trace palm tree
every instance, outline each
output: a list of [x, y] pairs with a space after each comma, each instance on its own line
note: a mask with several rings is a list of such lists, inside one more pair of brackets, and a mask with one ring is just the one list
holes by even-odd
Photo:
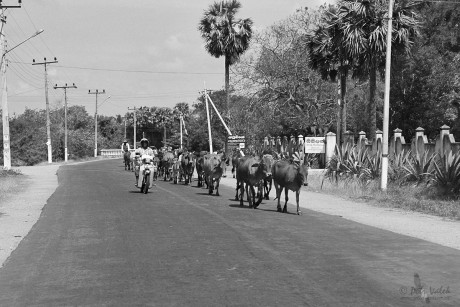
[[[344, 45], [350, 57], [358, 64], [354, 68], [354, 74], [362, 78], [369, 78], [369, 91], [370, 95], [368, 107], [368, 114], [369, 118], [368, 122], [370, 135], [371, 138], [375, 137], [375, 133], [377, 128], [376, 117], [376, 92], [377, 74], [379, 70], [383, 75], [384, 64], [386, 53], [386, 43], [388, 12], [388, 0], [343, 0], [338, 3], [339, 10], [336, 25], [339, 26], [345, 37]], [[418, 17], [413, 8], [417, 3], [410, 1], [396, 1], [394, 6], [393, 17], [392, 49], [397, 51], [404, 50], [409, 53], [414, 39], [418, 34], [419, 24]]]
[[241, 3], [236, 0], [225, 0], [227, 1], [215, 2], [205, 11], [198, 28], [205, 42], [205, 49], [213, 56], [217, 58], [225, 56], [225, 80], [226, 102], [227, 113], [229, 109], [229, 69], [249, 47], [249, 43], [252, 36], [252, 20], [248, 18], [246, 19], [236, 19], [235, 15], [241, 7]]
[[307, 39], [309, 54], [309, 63], [311, 68], [319, 72], [324, 80], [338, 81], [338, 95], [337, 118], [337, 142], [339, 145], [347, 128], [346, 117], [346, 84], [347, 78], [352, 62], [343, 43], [345, 39], [344, 35], [337, 21], [337, 9], [333, 6], [321, 7], [322, 13], [320, 25]]

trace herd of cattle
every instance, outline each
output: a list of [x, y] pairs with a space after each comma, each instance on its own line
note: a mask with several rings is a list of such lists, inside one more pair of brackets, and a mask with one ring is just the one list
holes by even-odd
[[[225, 176], [227, 167], [231, 160], [233, 178], [236, 178], [236, 191], [235, 200], [239, 200], [242, 207], [245, 191], [250, 207], [257, 208], [264, 198], [268, 200], [273, 181], [278, 201], [277, 208], [278, 212], [287, 212], [288, 190], [296, 192], [297, 214], [301, 214], [299, 207], [299, 194], [302, 186], [307, 185], [308, 167], [301, 159], [295, 160], [280, 156], [275, 152], [265, 152], [258, 154], [245, 154], [239, 150], [234, 150], [229, 157], [225, 153], [189, 152], [185, 151], [178, 157], [171, 152], [159, 153], [154, 159], [155, 170], [154, 179], [162, 178], [166, 181], [172, 181], [176, 184], [183, 181], [187, 185], [192, 183], [193, 175], [196, 168], [199, 188], [206, 185], [210, 195], [214, 193], [219, 197], [219, 185], [221, 178]], [[285, 192], [285, 201], [284, 208], [281, 208], [280, 199], [283, 188]]]

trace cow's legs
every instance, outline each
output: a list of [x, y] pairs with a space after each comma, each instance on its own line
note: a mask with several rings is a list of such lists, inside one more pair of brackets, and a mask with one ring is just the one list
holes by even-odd
[[250, 202], [250, 196], [248, 188], [248, 184], [245, 185], [247, 197], [247, 201]]
[[283, 213], [287, 213], [287, 204], [289, 197], [288, 199], [288, 194], [289, 190], [286, 186], [285, 189], [285, 204], [283, 209]]
[[241, 194], [240, 199], [240, 206], [243, 206], [244, 192], [244, 181], [241, 181], [240, 184], [240, 189], [241, 193], [239, 194]]
[[296, 196], [297, 210], [297, 214], [300, 215], [303, 213], [299, 210], [299, 202], [300, 188], [297, 192], [296, 190]]
[[213, 192], [213, 180], [212, 176], [210, 176], [206, 178], [208, 178], [208, 186], [209, 192], [208, 192], [210, 196]]
[[269, 200], [269, 194], [272, 188], [272, 180], [271, 177], [268, 181], [267, 179], [267, 192], [265, 196], [265, 199], [268, 200]]
[[277, 210], [278, 212], [282, 212], [281, 206], [280, 203], [280, 199], [282, 191], [283, 188], [279, 186], [275, 181], [274, 184], [276, 193], [277, 205]]
[[216, 196], [220, 196], [219, 191], [220, 178], [218, 179], [216, 179]]
[[263, 198], [264, 188], [264, 181], [262, 180], [258, 183], [257, 188], [257, 202], [254, 202], [254, 209], [258, 207], [261, 203]]
[[238, 201], [239, 199], [239, 197], [240, 183], [237, 179], [236, 190], [235, 201]]

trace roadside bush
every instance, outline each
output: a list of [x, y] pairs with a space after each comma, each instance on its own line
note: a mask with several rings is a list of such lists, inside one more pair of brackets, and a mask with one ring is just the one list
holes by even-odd
[[460, 197], [460, 153], [453, 154], [450, 152], [441, 156], [433, 163], [435, 171], [433, 182], [438, 189], [440, 193], [448, 197], [452, 196], [456, 197]]

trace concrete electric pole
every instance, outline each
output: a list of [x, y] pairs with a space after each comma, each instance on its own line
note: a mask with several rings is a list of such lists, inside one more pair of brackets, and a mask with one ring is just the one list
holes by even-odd
[[3, 139], [3, 152], [4, 164], [3, 168], [7, 170], [11, 169], [11, 155], [10, 144], [9, 121], [9, 117], [7, 95], [6, 60], [6, 55], [7, 51], [4, 30], [6, 23], [5, 9], [10, 8], [21, 8], [21, 2], [22, 1], [18, 0], [19, 5], [15, 6], [6, 6], [2, 4], [2, 1], [0, 1], [0, 5], [1, 13], [0, 17], [1, 21], [0, 36], [1, 60], [0, 70], [2, 75], [2, 84], [1, 82], [2, 90], [2, 117]]
[[64, 89], [65, 99], [64, 111], [65, 123], [65, 162], [69, 161], [68, 160], [68, 136], [67, 117], [67, 89], [70, 88], [77, 88], [74, 83], [72, 85], [68, 86], [67, 83], [63, 86], [58, 86], [57, 83], [54, 87], [54, 89]]
[[381, 190], [387, 190], [388, 174], [388, 163], [389, 141], [389, 122], [390, 88], [390, 78], [391, 60], [392, 38], [392, 28], [393, 6], [393, 0], [389, 0], [388, 24], [387, 37], [386, 56], [385, 79], [384, 105], [383, 124], [382, 160], [381, 181]]
[[133, 117], [134, 121], [133, 125], [134, 135], [134, 143], [133, 145], [134, 149], [137, 149], [136, 144], [136, 132], [137, 128], [136, 124], [137, 126], [136, 119], [136, 110], [137, 110], [135, 106], [134, 108], [130, 109], [129, 107], [128, 109], [129, 111], [133, 111]]
[[50, 114], [48, 92], [48, 80], [47, 65], [55, 63], [59, 63], [58, 62], [55, 56], [53, 61], [47, 61], [45, 57], [43, 62], [35, 62], [34, 58], [33, 61], [32, 65], [44, 65], [45, 71], [45, 88], [46, 110], [46, 120], [47, 134], [47, 138], [48, 158], [48, 163], [52, 163], [52, 154], [51, 133], [50, 128], [51, 124], [50, 119]]
[[94, 94], [96, 98], [95, 109], [95, 118], [94, 116], [95, 124], [95, 142], [94, 153], [94, 157], [97, 157], [97, 136], [98, 118], [98, 96], [102, 94], [105, 94], [105, 89], [101, 92], [97, 89], [93, 92], [92, 93], [90, 89], [88, 92], [88, 94]]

